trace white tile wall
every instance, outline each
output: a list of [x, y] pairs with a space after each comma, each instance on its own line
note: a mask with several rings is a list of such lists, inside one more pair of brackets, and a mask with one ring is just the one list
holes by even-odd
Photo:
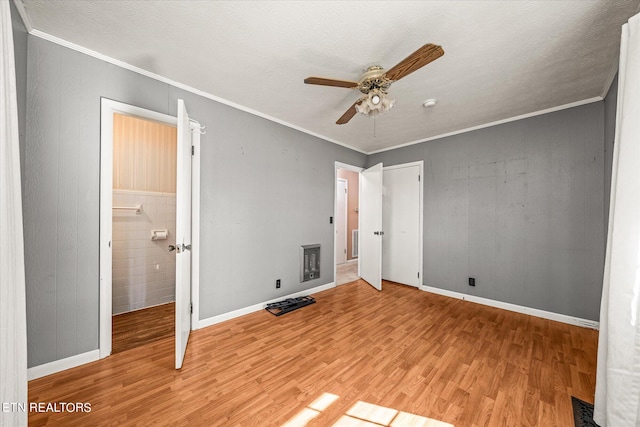
[[[175, 301], [175, 252], [168, 252], [168, 245], [175, 245], [175, 228], [176, 200], [175, 193], [166, 193], [120, 190], [113, 190], [113, 206], [134, 206], [142, 203], [141, 214], [137, 215], [133, 211], [113, 210], [113, 270], [112, 281], [113, 315], [165, 303]], [[151, 231], [155, 229], [168, 229], [168, 236], [166, 240], [151, 241]]]

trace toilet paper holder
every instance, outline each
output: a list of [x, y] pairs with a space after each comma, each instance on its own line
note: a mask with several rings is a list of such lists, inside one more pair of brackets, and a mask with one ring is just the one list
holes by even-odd
[[160, 229], [158, 230], [151, 230], [151, 239], [152, 241], [161, 240], [166, 240], [168, 237], [168, 230], [164, 229]]

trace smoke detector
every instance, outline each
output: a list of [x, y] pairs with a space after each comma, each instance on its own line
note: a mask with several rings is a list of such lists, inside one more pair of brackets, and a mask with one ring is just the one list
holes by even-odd
[[430, 108], [435, 106], [437, 101], [436, 99], [428, 99], [424, 101], [422, 105], [426, 108]]

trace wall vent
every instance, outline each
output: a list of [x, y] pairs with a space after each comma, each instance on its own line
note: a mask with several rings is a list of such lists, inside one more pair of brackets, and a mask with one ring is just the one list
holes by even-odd
[[352, 229], [352, 258], [357, 258], [358, 256], [359, 249], [358, 244], [359, 240], [358, 239], [358, 229], [354, 229], [353, 231]]
[[319, 278], [320, 276], [320, 244], [315, 244], [311, 245], [303, 245], [300, 249], [300, 281], [303, 282]]

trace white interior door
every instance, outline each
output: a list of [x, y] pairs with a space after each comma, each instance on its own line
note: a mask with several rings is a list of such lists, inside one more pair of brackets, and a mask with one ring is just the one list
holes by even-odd
[[382, 214], [383, 180], [383, 165], [380, 163], [360, 173], [359, 240], [360, 238], [359, 254], [360, 272], [361, 278], [377, 289], [382, 291]]
[[385, 167], [383, 174], [385, 192], [383, 206], [383, 223], [384, 237], [382, 245], [382, 279], [413, 286], [420, 287], [420, 282], [422, 237], [421, 226], [421, 195], [420, 182], [421, 166], [416, 164]]
[[183, 100], [178, 100], [177, 146], [176, 197], [176, 294], [175, 317], [175, 335], [176, 351], [175, 365], [176, 369], [181, 369], [191, 328], [191, 195], [191, 164], [192, 160], [191, 137], [189, 118]]
[[347, 188], [347, 180], [338, 177], [336, 185], [336, 210], [335, 215], [336, 251], [336, 263], [337, 265], [346, 263], [347, 257]]

